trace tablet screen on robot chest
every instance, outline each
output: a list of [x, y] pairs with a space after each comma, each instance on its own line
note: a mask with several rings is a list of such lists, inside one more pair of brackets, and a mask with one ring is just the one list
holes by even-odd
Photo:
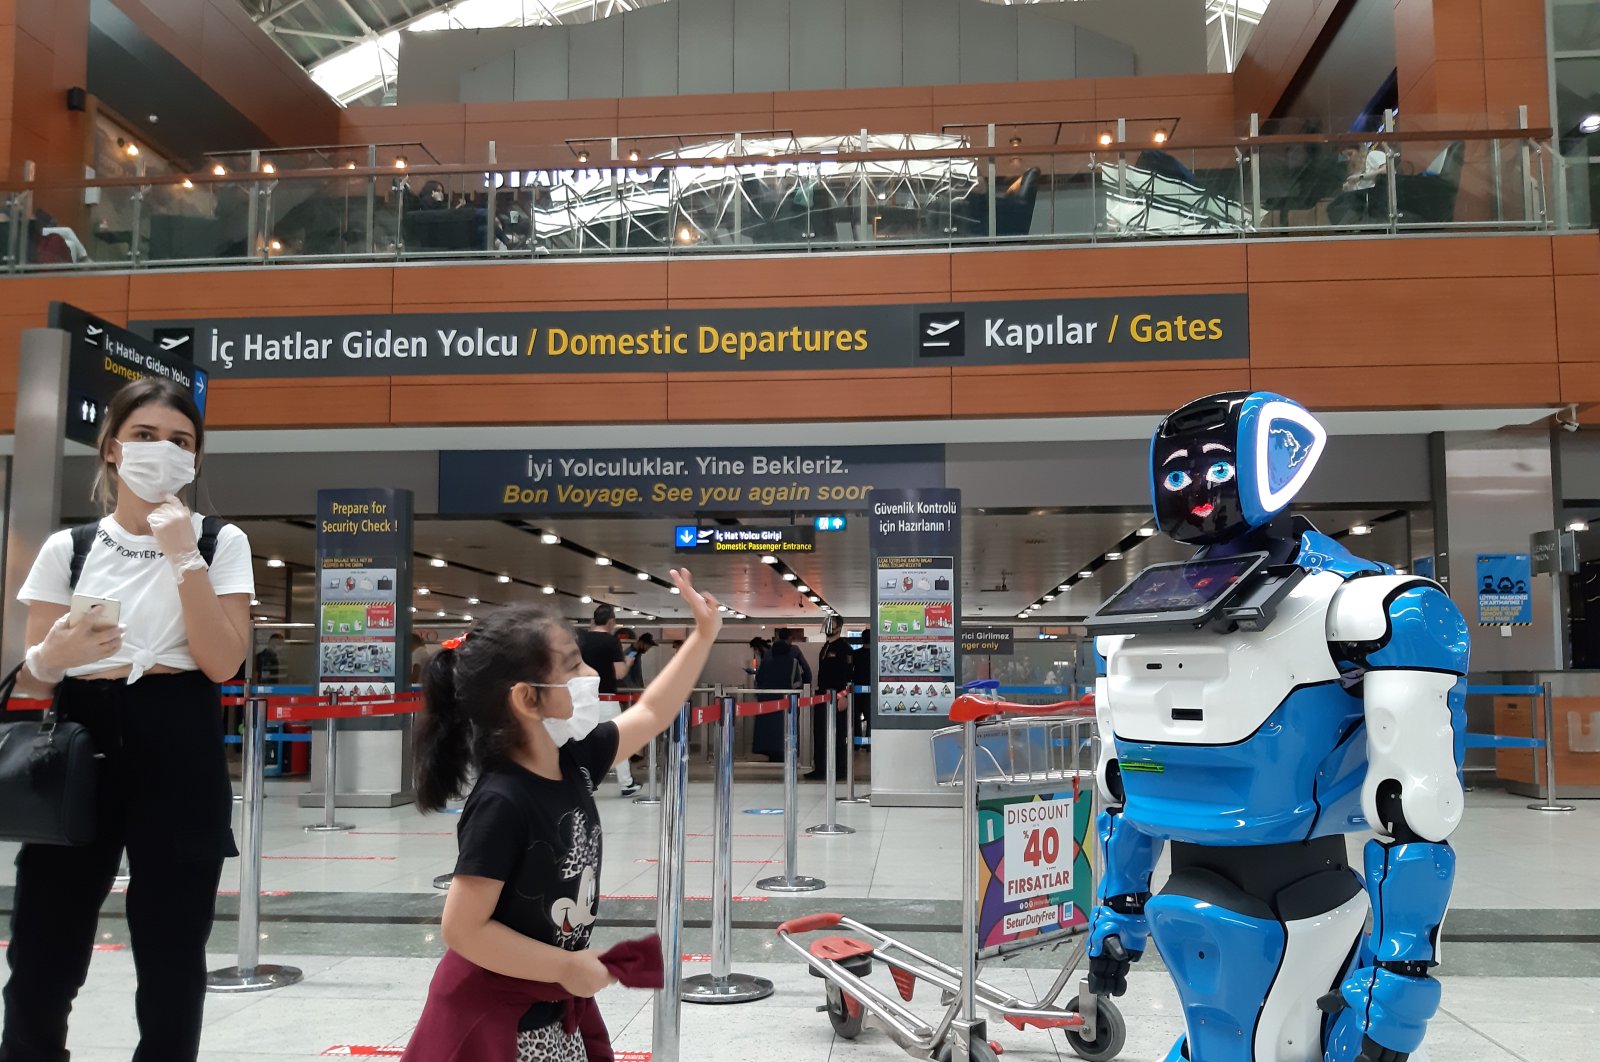
[[1202, 626], [1267, 559], [1264, 553], [1251, 553], [1226, 558], [1206, 559], [1155, 565], [1145, 569], [1101, 606], [1086, 622], [1092, 634], [1131, 633], [1146, 631], [1194, 629]]

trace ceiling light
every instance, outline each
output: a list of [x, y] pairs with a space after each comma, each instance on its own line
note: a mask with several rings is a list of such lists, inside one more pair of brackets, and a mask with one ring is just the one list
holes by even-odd
[[1585, 532], [1589, 530], [1589, 525], [1587, 521], [1583, 520], [1573, 520], [1566, 525], [1565, 530], [1571, 532]]
[[430, 566], [434, 568], [441, 569], [448, 567], [448, 563], [445, 559], [437, 557], [430, 560]]
[[345, 168], [348, 170], [353, 170], [357, 168], [357, 163], [353, 160], [345, 163]]
[[1017, 613], [1017, 619], [1027, 619], [1029, 614], [1025, 611]]
[[268, 249], [273, 252], [277, 252], [282, 250], [282, 242], [276, 239], [272, 239], [268, 245]]
[[438, 610], [435, 615], [440, 618], [444, 618], [447, 616], [447, 612], [444, 610]]
[[593, 604], [593, 598], [589, 595], [581, 595], [580, 602], [584, 604]]
[[1578, 128], [1581, 133], [1588, 134], [1592, 134], [1600, 130], [1600, 113], [1588, 115], [1579, 122]]
[[140, 150], [136, 144], [132, 143], [128, 143], [125, 148], [126, 154], [130, 157], [136, 157], [140, 154]]
[[719, 611], [725, 612], [729, 611], [728, 606], [719, 603], [717, 607]]
[[1047, 594], [1042, 597], [1042, 601], [1047, 602], [1054, 600], [1054, 595]]
[[285, 562], [279, 558], [269, 558], [266, 562], [266, 566], [270, 568], [281, 568], [285, 567]]
[[779, 563], [778, 557], [771, 555], [765, 555], [761, 557], [761, 563], [768, 565], [775, 565]]
[[1371, 525], [1363, 523], [1358, 523], [1350, 527], [1349, 532], [1352, 536], [1363, 536], [1370, 535], [1373, 529]]
[[514, 580], [507, 574], [502, 574], [497, 577], [497, 582], [501, 584], [509, 584]]
[[466, 602], [470, 606], [476, 606], [482, 603], [478, 597], [469, 597]]
[[549, 585], [542, 586], [542, 592], [546, 595], [553, 595], [556, 591], [554, 587]]
[[1102, 133], [1099, 137], [1099, 142], [1101, 146], [1109, 146], [1113, 141], [1112, 135], [1109, 133]]
[[793, 582], [797, 580], [796, 574], [789, 572], [782, 573], [782, 578], [786, 581]]
[[1078, 578], [1081, 579], [1090, 578], [1094, 574], [1090, 571], [1085, 570], [1078, 573]]
[[263, 163], [261, 167], [261, 172], [265, 174], [276, 174], [276, 167], [272, 162], [268, 161]]
[[1402, 576], [1408, 574], [1406, 569], [1402, 567], [1396, 567], [1393, 574]]
[[1115, 561], [1123, 559], [1123, 553], [1119, 551], [1110, 551], [1104, 555], [1106, 561]]
[[1012, 136], [1009, 141], [1009, 145], [1014, 148], [1020, 147], [1022, 144], [1022, 138], [1019, 136]]
[[678, 237], [681, 243], [687, 244], [693, 242], [694, 238], [693, 230], [687, 226], [679, 229]]
[[798, 584], [795, 589], [800, 593], [805, 594], [810, 593], [810, 588], [804, 584]]
[[820, 598], [815, 595], [809, 595], [809, 599], [812, 603], [816, 604], [820, 603]]
[[589, 153], [586, 149], [578, 151], [577, 159], [580, 164], [589, 162]]
[[681, 593], [678, 587], [674, 586], [669, 588], [669, 592], [674, 595], [680, 595]]
[[186, 190], [191, 190], [194, 186], [191, 179], [186, 178], [180, 183], [180, 187]]
[[250, 605], [253, 607], [259, 606], [260, 602], [258, 599], [252, 598]]
[[1070, 590], [1072, 584], [1070, 582], [1061, 584], [1058, 588], [1058, 592], [1065, 592]]
[[638, 162], [640, 158], [640, 152], [636, 149], [632, 149], [628, 154], [628, 160], [631, 162]]
[[1163, 130], [1157, 130], [1153, 135], [1153, 139], [1156, 144], [1164, 144], [1168, 138], [1168, 134]]
[[406, 169], [408, 164], [407, 159], [403, 156], [399, 156], [393, 161], [394, 168], [402, 170]]
[[551, 532], [543, 532], [541, 535], [541, 541], [547, 545], [555, 545], [561, 542], [559, 535]]
[[1137, 532], [1137, 536], [1144, 538], [1153, 537], [1157, 532], [1155, 528], [1151, 527], [1140, 527]]
[[637, 579], [641, 581], [649, 581], [651, 577], [647, 572], [641, 571], [636, 573]]
[[595, 564], [598, 566], [611, 566], [613, 562], [608, 557], [600, 556], [595, 557]]
[[227, 175], [227, 169], [223, 164], [218, 163], [213, 166], [212, 171], [213, 175], [220, 177]]
[[410, 612], [413, 614], [417, 613], [418, 609], [417, 606], [412, 605], [414, 606], [410, 606]]
[[463, 614], [462, 618], [464, 622], [470, 623], [474, 620], [473, 616], [469, 614]]
[[428, 596], [432, 591], [426, 587], [418, 587], [415, 592], [420, 596]]

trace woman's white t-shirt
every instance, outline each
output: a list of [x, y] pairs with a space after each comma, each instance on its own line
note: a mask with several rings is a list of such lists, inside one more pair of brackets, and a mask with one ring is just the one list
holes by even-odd
[[[17, 597], [22, 602], [70, 606], [73, 593], [120, 601], [120, 621], [125, 629], [121, 650], [105, 660], [70, 669], [68, 675], [88, 675], [133, 665], [130, 681], [155, 665], [183, 671], [198, 670], [189, 648], [176, 577], [153, 536], [131, 535], [109, 516], [102, 519], [74, 591], [69, 585], [73, 544], [70, 530], [59, 531], [48, 538]], [[240, 528], [230, 524], [221, 528], [209, 573], [212, 586], [217, 595], [254, 594], [253, 565], [248, 537]], [[192, 519], [197, 539], [201, 532], [203, 517], [195, 513]]]

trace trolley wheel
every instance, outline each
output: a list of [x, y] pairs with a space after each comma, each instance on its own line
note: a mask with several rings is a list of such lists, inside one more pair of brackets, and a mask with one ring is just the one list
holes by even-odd
[[[1097, 1000], [1096, 1025], [1097, 1034], [1092, 1041], [1072, 1029], [1061, 1029], [1066, 1036], [1073, 1051], [1088, 1062], [1107, 1062], [1117, 1056], [1125, 1045], [1126, 1033], [1126, 1022], [1120, 1011], [1108, 996], [1098, 996]], [[1076, 1013], [1080, 1011], [1079, 1000], [1075, 997], [1064, 1003], [1064, 1009]]]
[[[969, 1053], [969, 1062], [999, 1062], [999, 1054], [988, 1042], [974, 1039], [971, 1043]], [[954, 1054], [954, 1046], [952, 1042], [946, 1042], [938, 1051], [935, 1056], [936, 1062], [950, 1062]]]
[[862, 1033], [865, 1017], [865, 1010], [858, 1001], [847, 1000], [842, 989], [832, 981], [827, 981], [825, 985], [826, 1005], [826, 1013], [836, 1033], [846, 1039], [854, 1039]]

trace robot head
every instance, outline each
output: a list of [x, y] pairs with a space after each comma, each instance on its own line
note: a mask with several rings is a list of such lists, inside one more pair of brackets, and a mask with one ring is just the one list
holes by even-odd
[[1274, 393], [1237, 391], [1215, 394], [1192, 402], [1167, 415], [1153, 435], [1151, 453], [1153, 505], [1159, 529], [1179, 541], [1202, 546], [1227, 541], [1269, 522], [1286, 507], [1308, 479], [1326, 444], [1326, 430], [1297, 402]]

